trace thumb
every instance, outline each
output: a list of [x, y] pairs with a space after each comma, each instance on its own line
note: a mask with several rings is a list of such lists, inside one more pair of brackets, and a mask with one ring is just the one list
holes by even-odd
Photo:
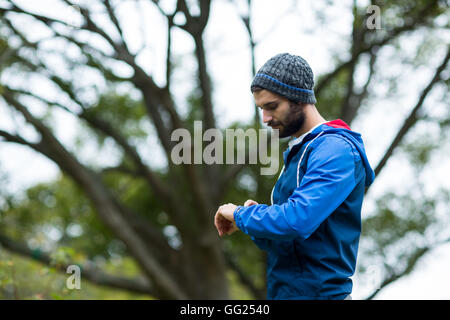
[[249, 199], [246, 201], [245, 201], [244, 205], [245, 207], [255, 205], [259, 204], [255, 201], [250, 199]]

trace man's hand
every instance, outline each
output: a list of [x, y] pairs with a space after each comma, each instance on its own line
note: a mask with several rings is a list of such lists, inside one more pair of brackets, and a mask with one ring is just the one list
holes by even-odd
[[231, 234], [238, 229], [235, 223], [233, 214], [237, 206], [231, 203], [220, 206], [215, 216], [215, 225], [220, 237], [226, 234], [230, 235]]
[[255, 205], [259, 204], [255, 201], [250, 199], [248, 199], [244, 204], [245, 207]]
[[[217, 231], [218, 229], [219, 236], [223, 236], [225, 234], [229, 235], [238, 230], [234, 218], [234, 211], [236, 210], [237, 206], [231, 203], [220, 206], [215, 216], [215, 224]], [[244, 204], [244, 206], [249, 206], [258, 204], [256, 201], [248, 199]]]

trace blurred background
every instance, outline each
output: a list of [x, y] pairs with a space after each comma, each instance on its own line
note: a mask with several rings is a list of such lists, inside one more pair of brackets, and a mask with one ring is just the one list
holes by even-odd
[[[244, 233], [219, 239], [212, 220], [218, 206], [224, 203], [242, 204], [247, 199], [270, 204], [270, 193], [278, 175], [262, 177], [259, 165], [175, 165], [170, 158], [172, 148], [171, 133], [179, 127], [193, 131], [193, 121], [201, 120], [204, 128], [265, 128], [248, 87], [256, 70], [273, 55], [284, 52], [303, 56], [314, 70], [317, 108], [327, 120], [342, 119], [362, 135], [377, 179], [367, 191], [362, 212], [363, 226], [352, 298], [357, 299], [450, 299], [450, 184], [449, 103], [450, 13], [448, 0], [351, 1], [187, 0], [44, 0], [38, 1], [0, 0], [0, 299], [263, 299], [265, 295], [265, 256]], [[80, 266], [80, 290], [68, 285], [70, 265]], [[280, 152], [288, 145], [283, 139]]]

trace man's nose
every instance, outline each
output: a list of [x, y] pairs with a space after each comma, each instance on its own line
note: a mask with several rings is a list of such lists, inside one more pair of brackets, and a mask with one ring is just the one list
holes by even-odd
[[272, 120], [272, 116], [270, 112], [266, 110], [263, 109], [263, 123], [267, 123]]

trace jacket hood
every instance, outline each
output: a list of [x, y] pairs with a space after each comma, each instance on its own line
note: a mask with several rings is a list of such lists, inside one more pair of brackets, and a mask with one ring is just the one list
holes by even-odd
[[375, 176], [374, 172], [371, 167], [366, 155], [363, 141], [361, 137], [361, 134], [351, 130], [351, 129], [341, 118], [336, 120], [330, 121], [324, 123], [316, 128], [309, 134], [312, 138], [318, 134], [323, 131], [325, 135], [329, 133], [344, 135], [353, 144], [358, 151], [360, 155], [363, 162], [365, 168], [366, 174], [365, 187], [370, 186], [374, 180]]

